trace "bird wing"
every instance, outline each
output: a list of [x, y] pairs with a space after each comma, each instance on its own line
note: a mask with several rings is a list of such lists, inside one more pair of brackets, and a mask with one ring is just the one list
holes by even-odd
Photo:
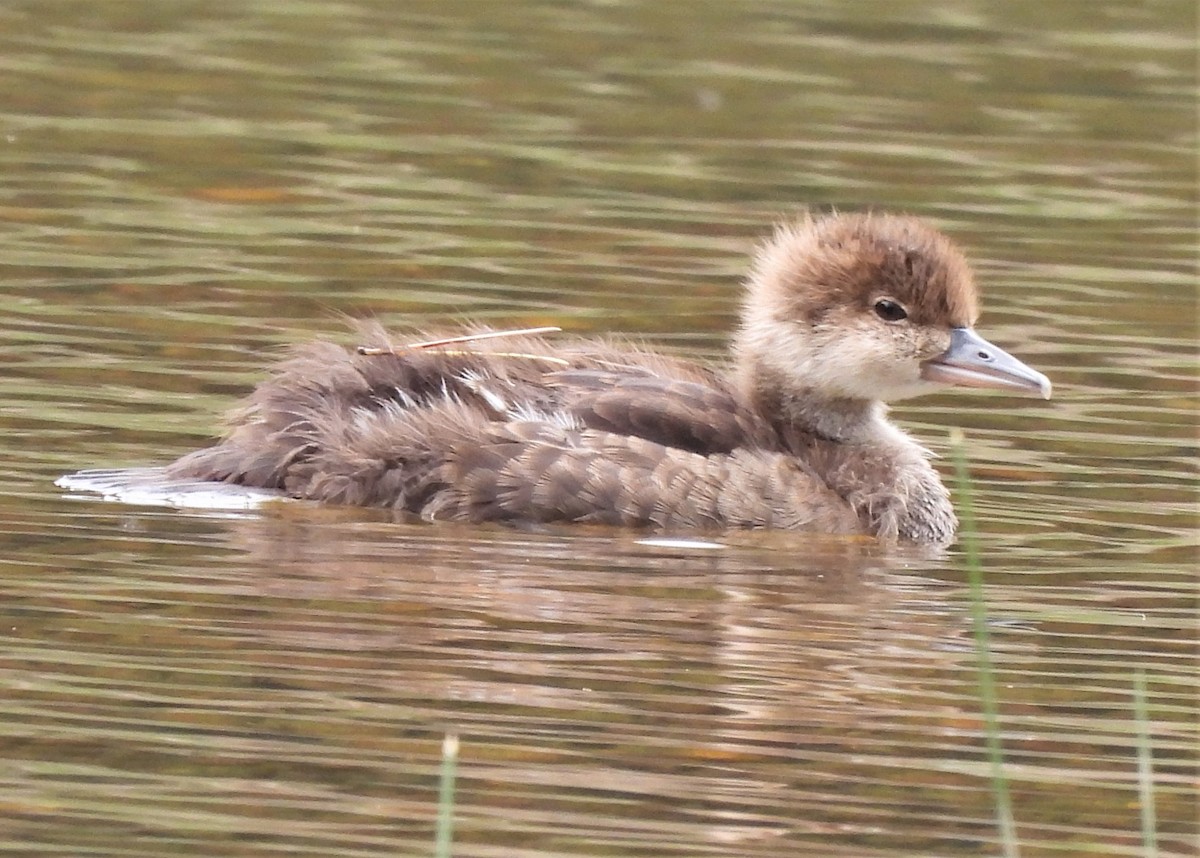
[[704, 455], [727, 453], [739, 448], [764, 445], [768, 429], [730, 391], [714, 384], [648, 374], [631, 374], [582, 369], [551, 373], [547, 379], [560, 390], [563, 407], [585, 428], [646, 439], [664, 446]]

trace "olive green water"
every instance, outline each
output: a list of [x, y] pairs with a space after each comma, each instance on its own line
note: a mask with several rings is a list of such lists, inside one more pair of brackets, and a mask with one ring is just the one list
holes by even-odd
[[[1057, 388], [1050, 404], [975, 393], [939, 395], [896, 410], [903, 424], [944, 454], [949, 426], [967, 430], [975, 475], [1007, 777], [1021, 856], [1190, 855], [1197, 849], [1196, 22], [1190, 2], [651, 2], [40, 2], [0, 8], [0, 231], [0, 405], [0, 853], [69, 856], [431, 856], [442, 735], [460, 735], [455, 856], [969, 856], [1002, 854], [986, 756], [969, 603], [960, 552], [935, 560], [861, 543], [779, 534], [736, 534], [710, 550], [640, 543], [638, 534], [571, 529], [542, 533], [398, 524], [376, 513], [297, 506], [234, 515], [128, 506], [62, 495], [53, 478], [81, 467], [159, 463], [204, 443], [281, 344], [344, 329], [344, 314], [415, 325], [461, 318], [632, 334], [686, 354], [715, 359], [734, 319], [747, 252], [776, 216], [806, 205], [900, 209], [930, 217], [970, 250], [986, 293], [981, 332], [1048, 374]], [[1147, 677], [1149, 777], [1156, 833], [1144, 835], [1133, 689], [1137, 670]]]

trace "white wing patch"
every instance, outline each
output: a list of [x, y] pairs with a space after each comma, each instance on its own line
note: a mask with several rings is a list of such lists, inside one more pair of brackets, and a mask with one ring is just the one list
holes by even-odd
[[[545, 423], [564, 430], [580, 431], [586, 427], [571, 412], [560, 409], [540, 407], [529, 402], [513, 399], [513, 387], [502, 378], [498, 378], [478, 369], [465, 369], [454, 378], [477, 397], [496, 415], [515, 422]], [[436, 408], [442, 405], [465, 406], [462, 395], [453, 389], [446, 379], [442, 379], [439, 400], [420, 402], [408, 392], [398, 387], [391, 389], [392, 397], [376, 398], [374, 407], [352, 409], [352, 424], [357, 432], [364, 433], [371, 431], [381, 421], [389, 421], [406, 418], [412, 410]]]
[[564, 430], [580, 430], [585, 427], [570, 413], [562, 410], [550, 410], [539, 408], [528, 402], [512, 400], [510, 390], [505, 391], [509, 397], [496, 389], [498, 385], [504, 388], [505, 382], [490, 376], [486, 372], [476, 369], [466, 369], [457, 377], [470, 390], [486, 402], [489, 408], [515, 422], [527, 422], [548, 423]]
[[489, 377], [486, 373], [472, 369], [468, 369], [459, 374], [459, 380], [470, 390], [484, 400], [491, 409], [499, 413], [505, 413], [509, 411], [509, 407], [504, 397], [486, 385]]
[[547, 423], [565, 430], [584, 430], [584, 426], [575, 416], [569, 412], [561, 410], [548, 410], [540, 409], [528, 403], [521, 403], [508, 410], [507, 416], [515, 422], [532, 422]]

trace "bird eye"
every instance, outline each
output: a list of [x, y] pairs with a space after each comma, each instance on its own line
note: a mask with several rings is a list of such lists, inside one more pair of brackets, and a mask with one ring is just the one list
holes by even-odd
[[877, 301], [874, 305], [874, 310], [878, 317], [887, 322], [898, 322], [908, 318], [908, 311], [900, 304], [890, 299], [885, 298]]

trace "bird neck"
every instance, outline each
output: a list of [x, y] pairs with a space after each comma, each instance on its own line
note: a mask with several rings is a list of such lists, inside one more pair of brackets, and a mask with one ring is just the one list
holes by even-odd
[[783, 448], [791, 450], [858, 514], [866, 530], [876, 536], [942, 544], [951, 541], [957, 523], [948, 493], [928, 459], [927, 451], [886, 418], [886, 404], [876, 400], [832, 397], [820, 391], [796, 386], [796, 379], [774, 374], [770, 368], [753, 371], [744, 365], [738, 369], [745, 377], [737, 379], [750, 398], [751, 407], [775, 428]]
[[833, 397], [818, 388], [797, 386], [795, 379], [785, 378], [775, 370], [759, 365], [739, 367], [739, 384], [748, 394], [753, 408], [778, 427], [796, 430], [840, 443], [855, 444], [885, 443], [894, 439], [898, 431], [886, 418], [887, 408], [882, 401], [855, 398]]

